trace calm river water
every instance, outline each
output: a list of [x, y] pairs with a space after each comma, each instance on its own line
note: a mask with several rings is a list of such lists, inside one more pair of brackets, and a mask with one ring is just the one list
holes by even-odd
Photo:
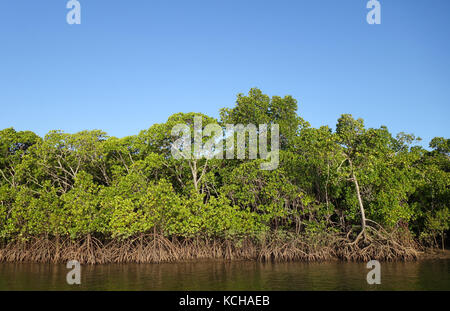
[[68, 286], [66, 282], [66, 275], [69, 270], [63, 265], [41, 264], [10, 264], [0, 263], [0, 290], [450, 290], [450, 259], [441, 259], [407, 263], [381, 263], [381, 285], [368, 285], [366, 281], [368, 270], [363, 263], [329, 262], [325, 263], [267, 263], [245, 262], [200, 262], [157, 264], [136, 264], [81, 266], [81, 285]]

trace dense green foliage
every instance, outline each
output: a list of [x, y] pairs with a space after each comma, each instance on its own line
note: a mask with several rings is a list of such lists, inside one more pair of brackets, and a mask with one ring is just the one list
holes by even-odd
[[[297, 114], [297, 101], [290, 96], [270, 98], [257, 89], [251, 89], [248, 95], [239, 94], [234, 108], [221, 110], [220, 121], [199, 113], [179, 113], [170, 117], [166, 123], [154, 125], [135, 136], [116, 138], [98, 130], [69, 134], [54, 130], [42, 138], [31, 132], [18, 132], [11, 128], [0, 131], [0, 236], [3, 241], [24, 240], [32, 236], [69, 236], [74, 239], [88, 235], [104, 238], [124, 239], [142, 233], [156, 233], [169, 237], [195, 237], [239, 240], [245, 237], [258, 238], [272, 232], [310, 235], [316, 232], [347, 232], [352, 229], [361, 230], [363, 211], [367, 219], [389, 229], [400, 227], [409, 229], [418, 239], [433, 244], [440, 243], [449, 227], [450, 175], [450, 139], [436, 137], [430, 143], [431, 152], [413, 144], [416, 137], [402, 133], [393, 138], [386, 127], [366, 128], [363, 121], [344, 114], [338, 119], [335, 133], [327, 126], [313, 128]], [[274, 171], [262, 171], [258, 165], [262, 160], [229, 160], [209, 159], [175, 160], [170, 154], [170, 145], [176, 138], [171, 136], [171, 128], [178, 123], [192, 124], [194, 115], [202, 116], [203, 124], [216, 123], [224, 127], [225, 123], [279, 124], [281, 137], [280, 166]]]

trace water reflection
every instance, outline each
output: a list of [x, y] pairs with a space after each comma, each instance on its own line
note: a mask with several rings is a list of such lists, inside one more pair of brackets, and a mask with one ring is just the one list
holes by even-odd
[[137, 264], [82, 266], [82, 284], [72, 286], [66, 285], [66, 275], [69, 270], [64, 265], [42, 264], [0, 264], [0, 290], [450, 290], [450, 260], [437, 260], [406, 263], [381, 263], [381, 285], [368, 285], [366, 281], [367, 269], [364, 263], [329, 262], [325, 263], [282, 263], [226, 262], [215, 261], [161, 264]]

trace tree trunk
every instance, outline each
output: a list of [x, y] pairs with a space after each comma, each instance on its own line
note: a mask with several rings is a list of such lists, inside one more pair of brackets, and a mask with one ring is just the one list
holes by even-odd
[[191, 162], [193, 163], [189, 162], [189, 165], [190, 167], [193, 180], [194, 187], [196, 192], [198, 193], [198, 187], [197, 170], [197, 161], [195, 159]]
[[352, 175], [352, 179], [355, 185], [358, 201], [360, 209], [361, 216], [361, 220], [362, 232], [365, 238], [366, 221], [365, 214], [365, 212], [361, 196], [360, 191], [359, 185], [355, 174], [353, 168], [352, 162], [349, 160], [351, 167]]

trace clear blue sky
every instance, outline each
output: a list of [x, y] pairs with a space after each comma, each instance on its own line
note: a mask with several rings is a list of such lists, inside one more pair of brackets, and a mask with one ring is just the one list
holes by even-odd
[[366, 24], [366, 0], [295, 0], [291, 1], [235, 0], [178, 1], [164, 0], [79, 0], [82, 6], [82, 25], [66, 24], [66, 0], [0, 0], [0, 128], [13, 127], [19, 130], [31, 130], [42, 136], [52, 129], [74, 132], [86, 129], [102, 129], [114, 136], [133, 135], [155, 123], [163, 122], [172, 114], [178, 112], [202, 112], [218, 118], [219, 108], [234, 106], [236, 93], [246, 93], [252, 87], [259, 87], [266, 94], [283, 96], [289, 93], [299, 101], [299, 114], [314, 126], [329, 125], [334, 127], [341, 113], [350, 113], [365, 120], [370, 127], [385, 125], [394, 133], [402, 131], [413, 133], [423, 138], [426, 146], [433, 136], [450, 136], [450, 0], [380, 0], [382, 7], [382, 25]]

